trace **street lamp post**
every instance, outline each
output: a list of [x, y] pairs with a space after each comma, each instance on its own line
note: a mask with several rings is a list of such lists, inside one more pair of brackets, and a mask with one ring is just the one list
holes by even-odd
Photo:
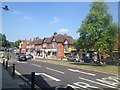
[[[3, 10], [8, 11], [9, 9], [7, 5], [3, 6], [5, 7], [2, 7]], [[7, 62], [8, 62], [10, 58], [9, 55], [9, 47], [8, 49], [7, 58]]]

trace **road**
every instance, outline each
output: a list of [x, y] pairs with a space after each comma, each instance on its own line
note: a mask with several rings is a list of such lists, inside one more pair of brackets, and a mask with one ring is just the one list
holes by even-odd
[[50, 88], [54, 88], [54, 87], [62, 85], [66, 86], [70, 86], [77, 90], [94, 90], [92, 89], [99, 90], [117, 90], [118, 86], [118, 79], [117, 75], [108, 74], [92, 71], [91, 71], [80, 69], [73, 68], [64, 66], [51, 64], [42, 62], [41, 61], [33, 60], [23, 61], [25, 62], [20, 61], [20, 62], [16, 60], [16, 56], [13, 54], [12, 53], [12, 57], [8, 64], [12, 65], [14, 62], [16, 66], [16, 70], [22, 74], [24, 76], [30, 80], [31, 80], [31, 72], [35, 72], [35, 81], [36, 85], [43, 89], [44, 90], [50, 90]]

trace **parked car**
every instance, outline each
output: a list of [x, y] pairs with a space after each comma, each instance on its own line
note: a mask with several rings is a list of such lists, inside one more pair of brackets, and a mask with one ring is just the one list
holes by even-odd
[[104, 63], [105, 61], [105, 64], [110, 65], [118, 65], [120, 62], [120, 60], [115, 58], [109, 57], [106, 58], [102, 60], [100, 60]]
[[18, 60], [21, 61], [27, 61], [26, 55], [24, 54], [19, 54], [18, 56]]
[[82, 62], [83, 61], [86, 63], [90, 63], [90, 59], [89, 58], [85, 56], [85, 57], [82, 58]]
[[26, 57], [28, 59], [32, 59], [34, 57], [30, 54], [27, 54]]
[[67, 59], [69, 61], [74, 61], [75, 63], [75, 61], [79, 62], [80, 61], [78, 57], [72, 56], [68, 56]]

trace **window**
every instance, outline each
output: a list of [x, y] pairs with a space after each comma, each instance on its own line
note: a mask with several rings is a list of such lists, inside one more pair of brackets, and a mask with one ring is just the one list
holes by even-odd
[[55, 49], [57, 48], [57, 44], [56, 43], [52, 43], [52, 48]]
[[47, 44], [46, 46], [46, 43], [43, 43], [43, 48], [46, 48]]

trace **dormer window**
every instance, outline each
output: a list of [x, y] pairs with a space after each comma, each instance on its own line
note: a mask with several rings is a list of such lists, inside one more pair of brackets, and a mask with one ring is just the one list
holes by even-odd
[[68, 44], [68, 43], [67, 39], [64, 43], [64, 44]]
[[54, 41], [56, 41], [54, 37], [53, 40]]

